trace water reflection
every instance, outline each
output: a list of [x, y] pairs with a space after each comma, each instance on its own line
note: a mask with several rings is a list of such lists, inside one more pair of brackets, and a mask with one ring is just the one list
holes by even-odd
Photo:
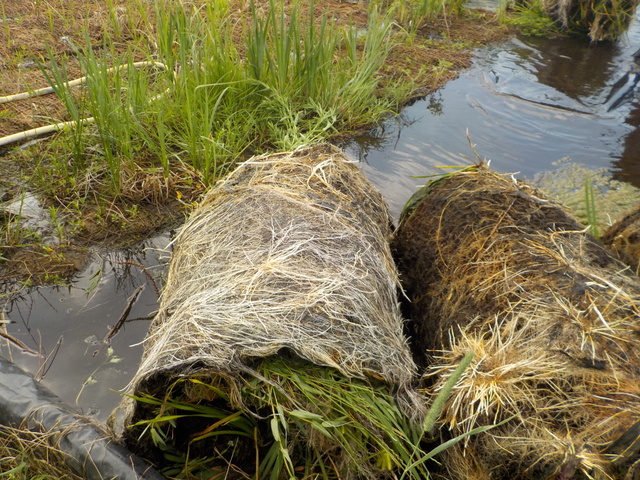
[[400, 139], [403, 129], [411, 126], [419, 121], [402, 112], [388, 121], [380, 124], [365, 132], [362, 132], [350, 137], [348, 141], [341, 146], [350, 148], [352, 155], [356, 157], [358, 161], [367, 163], [370, 152], [375, 151], [382, 152], [389, 148], [390, 144], [394, 143], [393, 147], [397, 146], [397, 143]]
[[534, 72], [538, 84], [545, 85], [589, 107], [594, 107], [602, 102], [612, 78], [620, 67], [616, 62], [617, 57], [621, 54], [620, 46], [609, 44], [592, 45], [586, 39], [570, 38], [557, 39], [552, 42], [538, 38], [529, 38], [526, 42], [532, 54], [525, 56], [529, 65], [522, 66]]
[[500, 47], [486, 50], [472, 68], [435, 94], [406, 108], [401, 121], [392, 120], [372, 134], [375, 139], [359, 139], [345, 147], [350, 154], [363, 160], [363, 169], [385, 196], [396, 218], [407, 198], [424, 180], [411, 177], [438, 174], [437, 166], [468, 165], [476, 160], [468, 142], [467, 133], [480, 155], [491, 160], [491, 166], [498, 171], [517, 173], [522, 177], [532, 178], [539, 172], [555, 169], [554, 162], [565, 157], [593, 169], [604, 167], [629, 181], [640, 183], [638, 160], [638, 125], [640, 119], [633, 102], [627, 99], [613, 108], [607, 102], [615, 84], [634, 67], [634, 54], [640, 45], [640, 29], [636, 18], [625, 38], [617, 45], [600, 44], [595, 46], [578, 39], [515, 38]]
[[[157, 308], [158, 300], [155, 283], [163, 276], [167, 259], [164, 249], [170, 240], [168, 234], [151, 239], [133, 250], [112, 252], [96, 258], [84, 271], [74, 277], [70, 285], [62, 287], [33, 288], [14, 295], [4, 307], [4, 317], [11, 322], [7, 327], [7, 333], [39, 355], [27, 352], [14, 344], [9, 347], [3, 342], [0, 353], [33, 374], [68, 403], [76, 405], [85, 413], [104, 420], [121, 399], [117, 390], [123, 388], [136, 371], [142, 352], [139, 342], [144, 338], [149, 325], [149, 320]], [[104, 340], [123, 313], [131, 296], [141, 285], [145, 287], [131, 309], [128, 318], [135, 321], [128, 321], [107, 345]]]

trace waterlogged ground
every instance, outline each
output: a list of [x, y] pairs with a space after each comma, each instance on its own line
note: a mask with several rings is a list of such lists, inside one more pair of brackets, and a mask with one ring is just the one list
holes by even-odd
[[[37, 182], [47, 182], [47, 172], [39, 171], [35, 183], [33, 166], [60, 153], [49, 148], [50, 138], [0, 146], [0, 221], [6, 222], [6, 242], [0, 242], [0, 313], [6, 329], [0, 352], [33, 374], [65, 400], [97, 418], [105, 419], [120, 399], [120, 392], [136, 370], [142, 349], [140, 345], [155, 309], [166, 269], [172, 229], [180, 223], [204, 189], [195, 172], [184, 171], [167, 183], [146, 173], [129, 180], [136, 190], [125, 203], [115, 199], [106, 213], [84, 212], [82, 218], [55, 199], [38, 196]], [[16, 0], [2, 7], [0, 22], [0, 97], [47, 87], [48, 59], [54, 57], [71, 79], [81, 75], [75, 48], [86, 43], [85, 32], [98, 53], [106, 41], [117, 55], [126, 45], [149, 41], [153, 35], [147, 1], [121, 0], [104, 5], [88, 0], [55, 0], [45, 3]], [[477, 12], [460, 18], [450, 15], [421, 28], [414, 43], [406, 42], [396, 45], [379, 75], [385, 82], [401, 79], [415, 81], [409, 97], [425, 95], [436, 90], [471, 65], [474, 47], [504, 39], [510, 32], [498, 24], [492, 13]], [[0, 105], [0, 137], [6, 136], [70, 118], [62, 103], [52, 94]], [[367, 2], [329, 1], [316, 2], [316, 12], [327, 12], [332, 22], [366, 26]], [[241, 2], [233, 7], [235, 16], [247, 12], [250, 4]], [[19, 243], [8, 236], [21, 235]]]
[[[135, 373], [142, 351], [140, 343], [146, 333], [151, 316], [156, 308], [168, 254], [165, 249], [172, 235], [168, 232], [149, 239], [131, 249], [93, 254], [87, 266], [72, 278], [68, 285], [24, 289], [4, 303], [4, 318], [12, 323], [5, 328], [11, 336], [23, 342], [32, 351], [26, 352], [19, 347], [2, 345], [0, 353], [43, 380], [43, 383], [72, 405], [76, 405], [85, 413], [104, 420], [121, 398], [119, 391]], [[129, 306], [128, 322], [111, 338], [107, 338]], [[132, 296], [136, 296], [135, 302], [131, 303]]]
[[[513, 37], [484, 18], [442, 21], [421, 32], [428, 40], [417, 50], [398, 45], [383, 75], [423, 75], [414, 93], [427, 95], [403, 109], [402, 114], [370, 130], [342, 140], [341, 144], [352, 157], [361, 160], [363, 169], [383, 194], [396, 218], [406, 200], [426, 180], [414, 177], [442, 173], [438, 166], [463, 166], [477, 161], [476, 154], [491, 161], [492, 167], [535, 182], [580, 212], [585, 177], [595, 182], [599, 199], [600, 221], [604, 222], [640, 198], [633, 184], [640, 185], [638, 173], [638, 107], [631, 75], [635, 67], [633, 54], [640, 44], [637, 22], [619, 45], [593, 45], [581, 40]], [[62, 286], [27, 287], [14, 271], [13, 294], [2, 297], [6, 332], [25, 346], [5, 343], [0, 352], [40, 378], [67, 401], [98, 418], [105, 419], [120, 399], [120, 391], [135, 372], [142, 350], [141, 343], [156, 306], [170, 252], [171, 230], [188, 212], [191, 199], [184, 200], [190, 188], [184, 184], [180, 201], [153, 216], [156, 222], [140, 242], [130, 240], [146, 230], [114, 226], [79, 244], [69, 243], [67, 252], [42, 252], [36, 257], [13, 252], [18, 266], [28, 273], [52, 259], [61, 261], [46, 265], [51, 280], [63, 280], [68, 272], [78, 271]], [[103, 22], [109, 13], [86, 1], [54, 3], [52, 12], [35, 11], [29, 2], [17, 1], [6, 7], [0, 31], [0, 96], [46, 85], [37, 65], [29, 62], [32, 54], [45, 55], [47, 44], [59, 55], [68, 55], [68, 71], [79, 74], [69, 43], [72, 38], [78, 41], [77, 22], [86, 23], [96, 42], [106, 35]], [[24, 174], [18, 162], [24, 150], [0, 157], [1, 166], [15, 181], [0, 180], [5, 215], [13, 215], [41, 230], [43, 237], [56, 237], [56, 224], [52, 221], [49, 206], [38, 199], [37, 193], [19, 188]], [[65, 112], [52, 96], [1, 107], [0, 136], [44, 124], [51, 118], [65, 118]], [[120, 25], [119, 41], [127, 41], [142, 24], [142, 13], [128, 10], [121, 1], [121, 14], [109, 28]], [[363, 5], [344, 2], [317, 2], [343, 20], [363, 21]], [[481, 51], [472, 66], [471, 47], [501, 38], [505, 41]], [[125, 313], [130, 321], [106, 342]], [[51, 265], [66, 265], [68, 269], [53, 270]]]
[[[34, 197], [40, 200], [39, 226], [31, 238], [9, 241], [0, 253], [7, 261], [0, 264], [0, 283], [18, 283], [28, 278], [30, 283], [47, 284], [64, 278], [83, 267], [93, 247], [125, 248], [178, 223], [203, 190], [203, 183], [192, 169], [175, 172], [166, 180], [160, 172], [153, 174], [147, 170], [127, 173], [120, 198], [105, 207], [105, 202], [92, 207], [92, 190], [100, 187], [100, 172], [88, 169], [85, 176], [68, 183], [57, 174], [55, 179], [41, 166], [67, 155], [69, 165], [74, 161], [68, 152], [49, 147], [47, 139], [39, 138], [0, 146], [0, 165], [5, 175], [0, 181], [0, 201], [17, 205], [18, 213], [4, 209], [2, 215], [7, 224], [8, 236], [22, 236], [22, 225], [17, 219]], [[82, 76], [77, 53], [88, 40], [94, 51], [105, 53], [114, 63], [127, 46], [143, 46], [153, 49], [155, 31], [153, 8], [146, 2], [123, 0], [98, 6], [90, 0], [54, 1], [41, 4], [25, 0], [17, 0], [3, 6], [0, 33], [0, 96], [32, 91], [48, 86], [47, 76], [54, 72], [49, 61], [52, 57], [70, 80]], [[492, 13], [478, 11], [462, 17], [451, 16], [425, 24], [413, 39], [397, 43], [378, 75], [382, 83], [402, 81], [411, 85], [405, 100], [434, 91], [471, 64], [473, 48], [507, 37], [509, 30], [499, 24]], [[64, 105], [55, 95], [46, 95], [0, 104], [0, 138], [71, 118]], [[345, 2], [329, 0], [315, 3], [316, 15], [327, 14], [329, 21], [337, 25], [354, 24], [366, 31], [368, 2]], [[53, 181], [61, 185], [59, 194], [44, 198], [38, 197], [38, 186]], [[232, 3], [229, 10], [235, 21], [251, 11], [249, 2]], [[77, 201], [70, 201], [72, 190], [85, 191]], [[254, 2], [258, 9], [266, 9], [269, 1]], [[49, 229], [40, 221], [48, 218], [52, 221]], [[40, 248], [38, 236], [42, 237], [47, 248]]]

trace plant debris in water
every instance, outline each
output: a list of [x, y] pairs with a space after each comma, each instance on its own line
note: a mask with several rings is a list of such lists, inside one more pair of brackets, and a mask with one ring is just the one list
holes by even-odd
[[[640, 203], [640, 190], [631, 184], [613, 179], [611, 174], [605, 169], [592, 169], [571, 161], [568, 157], [554, 163], [558, 167], [554, 170], [539, 173], [531, 180], [531, 184], [543, 191], [548, 196], [560, 203], [570, 208], [579, 221], [586, 225], [596, 225], [598, 230], [602, 232], [608, 229], [612, 223], [619, 219], [627, 212]], [[589, 204], [586, 200], [588, 191], [591, 191], [592, 206], [588, 208]]]

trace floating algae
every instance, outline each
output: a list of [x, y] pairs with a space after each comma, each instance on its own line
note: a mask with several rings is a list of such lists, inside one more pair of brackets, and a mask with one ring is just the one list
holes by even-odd
[[[389, 470], [412, 464], [416, 438], [401, 425], [411, 425], [406, 416], [399, 425], [397, 399], [402, 400], [402, 411], [418, 418], [422, 413], [409, 388], [417, 371], [406, 340], [397, 298], [397, 276], [389, 247], [390, 217], [381, 197], [356, 166], [334, 147], [324, 145], [292, 152], [262, 156], [247, 161], [210, 191], [176, 236], [170, 268], [159, 311], [146, 338], [142, 362], [128, 390], [129, 394], [111, 420], [131, 448], [158, 459], [167, 443], [184, 447], [183, 454], [193, 456], [194, 439], [206, 437], [211, 466], [278, 478], [300, 471], [329, 478], [359, 476], [370, 478], [389, 476]], [[316, 382], [328, 376], [332, 378], [330, 391], [344, 401], [322, 394]], [[409, 478], [425, 478], [422, 466], [408, 470]], [[188, 408], [198, 409], [199, 421], [184, 418]], [[351, 410], [345, 404], [369, 399]]]
[[588, 215], [585, 188], [590, 187], [593, 194], [594, 212], [597, 218], [598, 231], [602, 232], [610, 227], [613, 222], [627, 212], [633, 207], [640, 204], [640, 190], [630, 184], [613, 179], [611, 173], [604, 169], [591, 169], [565, 158], [554, 163], [558, 167], [554, 170], [540, 173], [535, 176], [531, 183], [550, 197], [571, 209], [576, 218], [584, 224], [588, 224]]
[[445, 452], [442, 463], [451, 479], [623, 478], [627, 472], [633, 478], [639, 451], [640, 409], [640, 333], [639, 322], [640, 280], [585, 230], [566, 208], [508, 176], [497, 175], [480, 165], [439, 181], [403, 221], [392, 244], [410, 304], [408, 310], [417, 352], [426, 366], [425, 389], [432, 395], [440, 389], [447, 376], [466, 352], [474, 352], [474, 359], [447, 401], [441, 421], [442, 436], [455, 436], [479, 426], [504, 423]]

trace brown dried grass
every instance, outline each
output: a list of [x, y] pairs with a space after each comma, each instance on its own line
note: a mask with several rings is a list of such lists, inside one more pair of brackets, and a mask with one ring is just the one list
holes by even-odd
[[465, 443], [446, 451], [443, 462], [452, 478], [478, 479], [589, 478], [600, 479], [619, 478], [638, 457], [637, 423], [640, 419], [640, 375], [639, 324], [640, 280], [589, 234], [568, 210], [508, 176], [498, 175], [479, 165], [428, 186], [426, 196], [400, 226], [393, 243], [406, 292], [412, 301], [408, 308], [418, 355], [427, 365], [425, 383], [429, 395], [435, 395], [463, 355], [471, 350], [476, 355], [446, 405], [441, 423], [443, 436], [456, 436], [479, 426], [510, 420], [482, 435], [471, 436]]
[[0, 425], [0, 471], [11, 480], [36, 479], [81, 480], [84, 478], [75, 474], [67, 464], [69, 456], [56, 447], [58, 433], [34, 431], [26, 428], [18, 428]]
[[630, 266], [634, 272], [638, 273], [640, 266], [640, 206], [637, 206], [626, 213], [606, 230], [601, 237], [601, 241], [615, 253], [617, 254], [619, 258]]

